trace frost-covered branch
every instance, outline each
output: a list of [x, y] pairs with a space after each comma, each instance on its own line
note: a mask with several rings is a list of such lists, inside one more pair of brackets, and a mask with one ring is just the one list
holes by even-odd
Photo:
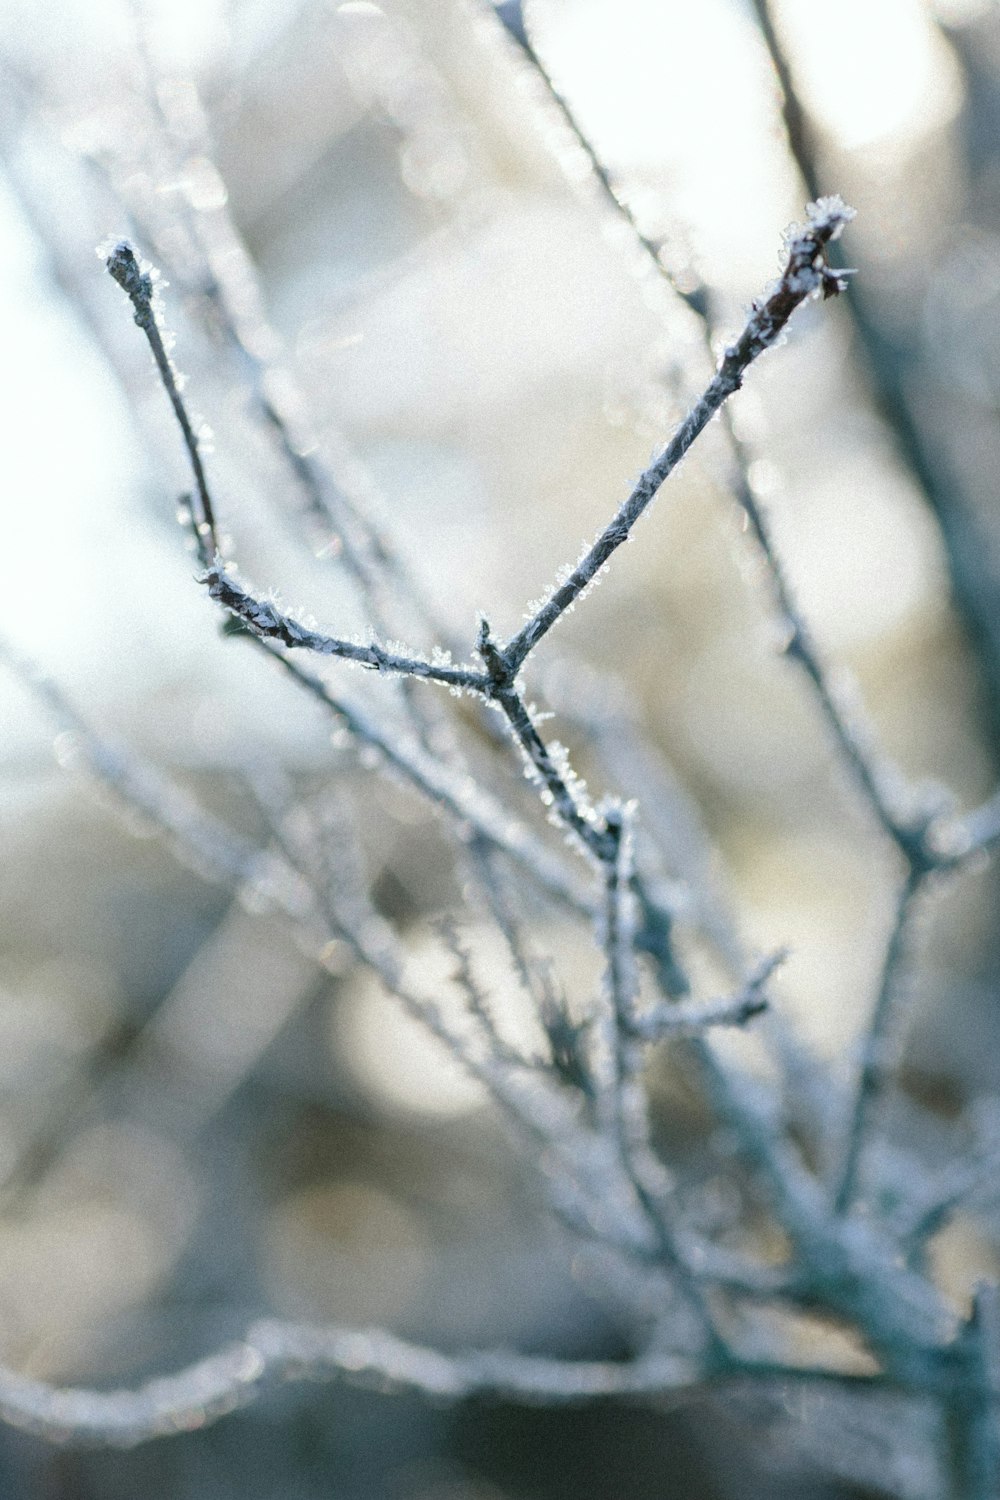
[[382, 673], [432, 680], [457, 689], [482, 693], [487, 685], [484, 673], [451, 666], [444, 661], [437, 662], [405, 656], [388, 650], [376, 642], [362, 644], [321, 634], [282, 612], [273, 601], [257, 598], [244, 588], [217, 556], [199, 580], [207, 587], [210, 596], [244, 624], [251, 633], [280, 643], [289, 649], [302, 649], [323, 656], [339, 657]]
[[737, 994], [706, 1001], [691, 1001], [680, 1004], [662, 1005], [653, 1011], [634, 1015], [628, 1021], [628, 1029], [637, 1037], [650, 1043], [669, 1037], [695, 1034], [717, 1026], [742, 1026], [768, 1009], [769, 1002], [765, 993], [768, 982], [787, 955], [782, 949], [760, 963]]
[[757, 302], [740, 336], [726, 349], [715, 376], [661, 453], [643, 473], [613, 519], [563, 582], [501, 652], [505, 672], [513, 680], [529, 653], [596, 578], [617, 549], [630, 538], [631, 531], [667, 479], [726, 400], [738, 390], [751, 363], [777, 341], [795, 310], [815, 294], [833, 295], [846, 289], [845, 273], [832, 271], [826, 261], [826, 247], [840, 235], [854, 213], [836, 196], [809, 205], [807, 224], [789, 236], [786, 266], [776, 285]]
[[200, 452], [199, 440], [182, 399], [178, 377], [164, 341], [156, 298], [156, 284], [152, 268], [143, 269], [127, 241], [119, 241], [111, 250], [106, 261], [107, 269], [132, 302], [135, 321], [145, 335], [180, 429], [195, 481], [197, 504], [192, 510], [192, 526], [199, 559], [206, 568], [220, 549], [213, 504]]

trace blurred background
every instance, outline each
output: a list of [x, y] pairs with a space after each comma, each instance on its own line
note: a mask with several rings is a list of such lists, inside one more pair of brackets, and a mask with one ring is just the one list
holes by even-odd
[[[360, 881], [436, 983], [435, 918], [454, 913], [496, 997], [516, 1007], [502, 958], [465, 892], [441, 824], [414, 796], [379, 780], [284, 677], [218, 628], [175, 513], [187, 477], [170, 412], [127, 308], [93, 252], [127, 233], [165, 274], [165, 316], [192, 408], [211, 431], [214, 494], [246, 575], [337, 635], [371, 627], [331, 539], [304, 547], [296, 504], [252, 398], [267, 390], [367, 498], [447, 635], [401, 615], [408, 646], [471, 645], [480, 608], [503, 636], [604, 522], [711, 372], [697, 318], [636, 248], [525, 55], [488, 6], [465, 0], [6, 1], [0, 21], [0, 381], [4, 411], [1, 629], [100, 734], [162, 771], [249, 842], [266, 841], [274, 806], [332, 794], [330, 847], [361, 846]], [[86, 746], [14, 671], [1, 671], [0, 1350], [6, 1363], [52, 1381], [117, 1384], [178, 1365], [237, 1335], [258, 1312], [388, 1326], [413, 1338], [596, 1357], [621, 1352], [624, 1333], [596, 1272], [549, 1224], [531, 1179], [483, 1099], [345, 956], [319, 968], [261, 889], [209, 880], [85, 775]], [[859, 210], [843, 253], [860, 270], [847, 299], [803, 311], [784, 346], [756, 364], [732, 410], [802, 607], [828, 660], [855, 681], [884, 751], [922, 794], [969, 807], [997, 784], [1000, 716], [1000, 8], [989, 0], [839, 0], [834, 12], [786, 0], [766, 8], [803, 112], [785, 111], [757, 6], [738, 0], [537, 0], [524, 15], [532, 45], [680, 289], [708, 286], [720, 335], [732, 334], [780, 265], [781, 232], [817, 190], [840, 193]], [[872, 999], [898, 871], [835, 757], [806, 686], [781, 653], [765, 578], [728, 488], [728, 451], [713, 427], [594, 593], [529, 664], [529, 683], [592, 789], [636, 796], [682, 905], [713, 893], [749, 950], [791, 947], [776, 993], [807, 1039], [845, 1080]], [[213, 1428], [123, 1455], [62, 1453], [5, 1430], [0, 1436], [0, 1482], [16, 1497], [256, 1496], [471, 1500], [575, 1496], [840, 1496], [882, 1493], [876, 1473], [819, 1474], [804, 1407], [760, 1414], [752, 1402], [552, 1413], [485, 1404], [451, 1410], [372, 1391], [293, 1388]], [[895, 1129], [934, 1162], [971, 1130], [997, 1130], [997, 879], [985, 867], [932, 902], [920, 935]], [[933, 1247], [940, 1282], [960, 1304], [977, 1278], [1000, 1271], [1000, 1221], [988, 1194]], [[544, 829], [515, 763], [459, 703], [453, 713], [478, 775]], [[541, 910], [532, 929], [570, 995], [594, 985], [599, 960], [559, 915]], [[386, 684], [331, 671], [359, 700], [384, 709]], [[211, 278], [227, 285], [241, 339], [219, 326]]]

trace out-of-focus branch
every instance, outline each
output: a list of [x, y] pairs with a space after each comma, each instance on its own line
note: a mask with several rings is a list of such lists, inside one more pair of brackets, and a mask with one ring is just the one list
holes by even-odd
[[584, 154], [594, 179], [608, 204], [628, 223], [637, 242], [660, 274], [666, 277], [673, 291], [702, 319], [708, 318], [708, 289], [699, 282], [691, 288], [682, 287], [672, 273], [664, 257], [665, 243], [649, 236], [642, 228], [628, 200], [590, 138], [580, 125], [567, 98], [559, 89], [534, 47], [525, 19], [523, 0], [501, 0], [492, 7], [509, 34], [516, 42], [544, 85], [576, 147]]
[[381, 1329], [355, 1329], [263, 1321], [251, 1326], [244, 1340], [181, 1371], [129, 1390], [100, 1391], [59, 1387], [20, 1376], [0, 1366], [0, 1414], [8, 1422], [59, 1443], [127, 1448], [152, 1439], [199, 1428], [257, 1399], [269, 1385], [301, 1379], [344, 1379], [455, 1402], [480, 1394], [529, 1404], [576, 1404], [611, 1398], [691, 1395], [727, 1381], [815, 1383], [850, 1389], [894, 1389], [898, 1383], [882, 1375], [736, 1358], [712, 1370], [703, 1370], [697, 1361], [669, 1353], [650, 1353], [628, 1361], [565, 1361], [501, 1350], [474, 1350], [454, 1355], [399, 1339]]
[[719, 1026], [742, 1026], [768, 1009], [769, 1002], [765, 992], [768, 981], [788, 955], [782, 949], [760, 963], [737, 994], [710, 1000], [660, 1006], [656, 1010], [632, 1016], [627, 1025], [634, 1035], [646, 1041], [658, 1041], [664, 1038], [702, 1033], [708, 1028]]
[[872, 1117], [892, 1070], [891, 1030], [906, 941], [918, 893], [925, 876], [918, 870], [911, 870], [898, 895], [895, 913], [885, 952], [877, 997], [863, 1043], [861, 1069], [848, 1119], [844, 1159], [835, 1194], [836, 1211], [843, 1214], [850, 1208], [856, 1193], [863, 1150], [871, 1134]]
[[[849, 300], [849, 310], [872, 385], [874, 397], [895, 436], [898, 454], [920, 488], [936, 518], [946, 550], [955, 604], [978, 658], [991, 724], [1000, 724], [1000, 583], [992, 563], [993, 549], [986, 546], [968, 506], [962, 503], [956, 478], [949, 471], [939, 444], [932, 453], [915, 419], [905, 390], [903, 353], [870, 314], [863, 294]], [[798, 91], [794, 69], [774, 17], [772, 0], [751, 0], [776, 77], [789, 150], [808, 194], [821, 193], [822, 167], [819, 139]]]
[[617, 805], [606, 808], [604, 823], [614, 851], [605, 863], [605, 897], [601, 934], [605, 960], [599, 1041], [603, 1044], [599, 1067], [595, 1068], [596, 1084], [595, 1114], [604, 1137], [610, 1141], [657, 1246], [660, 1260], [670, 1268], [685, 1300], [697, 1318], [710, 1368], [728, 1358], [728, 1348], [719, 1330], [704, 1283], [688, 1263], [678, 1233], [676, 1206], [670, 1199], [667, 1177], [651, 1150], [648, 1105], [641, 1078], [645, 1049], [633, 1030], [639, 990], [635, 953], [630, 811]]
[[283, 862], [239, 836], [169, 777], [129, 750], [96, 733], [50, 676], [9, 642], [0, 637], [0, 662], [7, 666], [43, 706], [67, 738], [66, 754], [60, 757], [69, 765], [79, 764], [127, 808], [138, 813], [164, 835], [179, 858], [210, 879], [229, 884], [254, 886], [261, 893], [267, 888], [271, 902], [298, 922], [307, 918], [311, 904], [308, 889]]
[[892, 1227], [908, 1259], [917, 1262], [926, 1250], [927, 1241], [946, 1225], [955, 1214], [976, 1197], [979, 1191], [991, 1184], [995, 1187], [1000, 1169], [1000, 1148], [994, 1143], [988, 1146], [977, 1146], [974, 1142], [967, 1154], [940, 1171], [931, 1181], [916, 1202], [908, 1205], [906, 1211], [897, 1215]]
[[952, 1492], [959, 1500], [994, 1500], [1000, 1478], [1000, 1444], [998, 1440], [997, 1413], [992, 1395], [1000, 1369], [1000, 1295], [996, 1286], [981, 1285], [976, 1289], [971, 1312], [956, 1342], [953, 1357], [957, 1375], [954, 1389], [945, 1400], [945, 1434], [950, 1453]]
[[431, 757], [415, 740], [381, 728], [361, 707], [335, 695], [320, 678], [306, 671], [290, 655], [264, 637], [249, 636], [336, 718], [360, 744], [376, 751], [386, 766], [447, 816], [463, 839], [473, 835], [510, 857], [554, 897], [577, 911], [591, 916], [595, 905], [587, 887], [567, 871], [565, 864], [489, 792], [467, 777]]

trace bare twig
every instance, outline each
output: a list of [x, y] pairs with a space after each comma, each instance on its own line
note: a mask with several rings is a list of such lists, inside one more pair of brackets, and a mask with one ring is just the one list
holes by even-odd
[[198, 439], [181, 396], [177, 375], [163, 340], [155, 298], [155, 282], [151, 270], [142, 269], [131, 246], [124, 240], [113, 246], [106, 263], [109, 272], [127, 295], [133, 305], [135, 321], [145, 334], [182, 434], [195, 482], [198, 505], [192, 512], [192, 525], [199, 559], [206, 568], [220, 549], [213, 506], [202, 461]]
[[545, 634], [595, 580], [617, 548], [627, 541], [636, 522], [723, 403], [739, 389], [750, 363], [776, 342], [797, 306], [821, 292], [826, 296], [846, 289], [845, 273], [832, 271], [826, 263], [826, 247], [839, 236], [854, 213], [838, 198], [831, 196], [809, 206], [807, 225], [790, 236], [786, 266], [774, 289], [756, 305], [740, 337], [726, 349], [715, 376], [661, 453], [640, 477], [619, 511], [563, 582], [507, 645], [500, 655], [508, 678], [513, 680], [524, 661]]
[[200, 579], [213, 599], [244, 624], [251, 633], [280, 643], [290, 649], [303, 649], [319, 655], [340, 657], [381, 673], [427, 679], [461, 690], [483, 693], [487, 684], [485, 674], [447, 664], [400, 655], [374, 642], [363, 644], [320, 634], [283, 613], [274, 602], [257, 598], [240, 585], [233, 573], [216, 557]]

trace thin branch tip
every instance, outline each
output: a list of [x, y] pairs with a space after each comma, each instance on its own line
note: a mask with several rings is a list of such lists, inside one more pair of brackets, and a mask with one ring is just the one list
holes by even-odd
[[823, 196], [807, 204], [806, 211], [809, 228], [826, 240], [833, 240], [839, 238], [845, 228], [856, 216], [856, 210], [845, 202], [839, 193]]

